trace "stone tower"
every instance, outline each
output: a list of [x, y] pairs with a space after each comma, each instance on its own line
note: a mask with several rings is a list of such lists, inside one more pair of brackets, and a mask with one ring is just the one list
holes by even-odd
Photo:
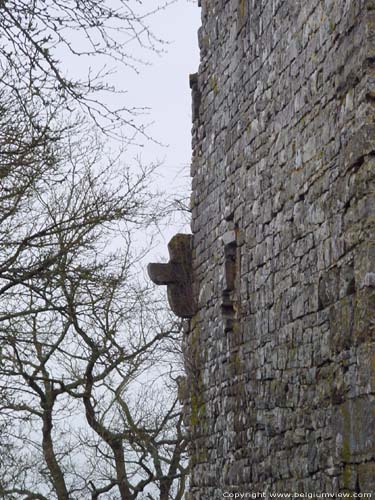
[[311, 494], [348, 492], [375, 495], [375, 421], [374, 414], [375, 368], [374, 332], [375, 323], [375, 0], [201, 0], [202, 24], [199, 34], [201, 61], [198, 74], [190, 76], [193, 99], [192, 222], [192, 278], [194, 310], [185, 333], [186, 368], [188, 373], [186, 419], [192, 434], [190, 499], [198, 500], [233, 498], [235, 494], [262, 494], [271, 499], [271, 493]]

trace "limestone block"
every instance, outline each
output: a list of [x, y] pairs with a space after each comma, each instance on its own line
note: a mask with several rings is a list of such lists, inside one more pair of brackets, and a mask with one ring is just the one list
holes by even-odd
[[192, 236], [185, 234], [177, 234], [169, 241], [168, 248], [170, 260], [167, 264], [157, 263], [150, 263], [147, 268], [150, 279], [157, 285], [166, 285], [169, 304], [173, 312], [178, 316], [184, 318], [188, 318], [193, 316], [196, 310], [195, 299], [193, 295], [192, 280], [192, 251], [191, 244]]

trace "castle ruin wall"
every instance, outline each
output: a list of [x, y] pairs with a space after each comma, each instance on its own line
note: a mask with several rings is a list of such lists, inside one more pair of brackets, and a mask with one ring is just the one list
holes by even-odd
[[193, 284], [198, 308], [185, 335], [185, 356], [189, 390], [186, 401], [186, 420], [192, 433], [190, 499], [197, 500], [221, 498], [225, 492], [330, 492], [375, 493], [375, 423], [374, 412], [375, 362], [374, 338], [375, 320], [375, 2], [371, 0], [201, 0], [202, 24], [199, 34], [201, 61], [198, 74], [191, 77], [193, 100], [192, 218], [193, 248]]

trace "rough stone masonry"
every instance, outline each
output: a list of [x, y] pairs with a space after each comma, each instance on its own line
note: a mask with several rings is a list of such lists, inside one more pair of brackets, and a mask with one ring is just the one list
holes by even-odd
[[375, 317], [375, 0], [201, 0], [202, 26], [199, 31], [201, 61], [198, 74], [190, 76], [193, 99], [192, 220], [192, 263], [196, 313], [188, 322], [185, 335], [185, 354], [188, 377], [185, 389], [185, 418], [192, 434], [190, 500], [220, 499], [231, 493], [288, 493], [372, 493], [375, 499], [375, 421], [374, 414], [375, 362], [374, 337]]

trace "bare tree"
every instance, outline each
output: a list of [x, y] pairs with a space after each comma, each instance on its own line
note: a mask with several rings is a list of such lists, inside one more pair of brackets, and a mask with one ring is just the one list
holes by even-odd
[[158, 221], [165, 211], [151, 188], [153, 168], [126, 167], [121, 150], [113, 155], [105, 145], [109, 134], [132, 140], [121, 126], [127, 125], [135, 133], [145, 131], [135, 120], [138, 111], [132, 107], [110, 108], [102, 98], [103, 91], [113, 90], [106, 82], [105, 71], [84, 79], [69, 77], [58, 57], [65, 50], [76, 56], [88, 57], [94, 54], [130, 65], [136, 63], [126, 50], [131, 40], [156, 51], [159, 43], [146, 24], [149, 13], [135, 13], [126, 0], [111, 1], [55, 2], [32, 0], [2, 0], [0, 4], [0, 325], [0, 425], [2, 430], [0, 445], [0, 498], [9, 500], [136, 499], [182, 499], [186, 477], [185, 453], [187, 442], [172, 378], [164, 375], [174, 369], [175, 356], [168, 354], [179, 340], [180, 326], [165, 310], [164, 302], [143, 282], [139, 265], [144, 254], [136, 235]]
[[[142, 47], [144, 53], [148, 51], [159, 52], [163, 50], [164, 42], [154, 34], [149, 25], [149, 19], [158, 11], [163, 9], [175, 0], [156, 1], [152, 7], [145, 8], [143, 2], [123, 0], [0, 0], [0, 68], [2, 72], [1, 83], [4, 88], [8, 88], [23, 104], [26, 113], [37, 103], [45, 108], [58, 101], [64, 103], [68, 112], [78, 109], [91, 118], [95, 124], [107, 133], [130, 140], [139, 132], [145, 134], [145, 126], [138, 119], [139, 114], [143, 114], [145, 108], [125, 101], [124, 88], [117, 88], [111, 77], [119, 64], [138, 72], [139, 65], [148, 62], [134, 56], [134, 46]], [[114, 106], [104, 95], [121, 93]]]
[[[151, 171], [140, 168], [137, 176], [111, 158], [104, 158], [102, 145], [86, 131], [86, 141], [72, 139], [70, 127], [67, 136], [53, 141], [35, 140], [34, 130], [22, 124], [22, 135], [17, 132], [18, 122], [8, 123], [9, 110], [3, 106], [3, 154], [0, 205], [0, 370], [1, 390], [0, 417], [9, 431], [11, 466], [3, 465], [0, 493], [6, 498], [100, 498], [133, 499], [159, 491], [160, 499], [182, 498], [186, 472], [183, 461], [186, 445], [178, 403], [160, 378], [160, 370], [168, 364], [165, 353], [169, 344], [179, 336], [179, 325], [167, 315], [160, 300], [137, 278], [139, 254], [132, 254], [133, 231], [152, 223], [161, 211], [148, 187]], [[146, 380], [149, 384], [148, 390], [137, 390]], [[158, 402], [151, 396], [157, 391]], [[9, 169], [8, 155], [13, 161]]]

